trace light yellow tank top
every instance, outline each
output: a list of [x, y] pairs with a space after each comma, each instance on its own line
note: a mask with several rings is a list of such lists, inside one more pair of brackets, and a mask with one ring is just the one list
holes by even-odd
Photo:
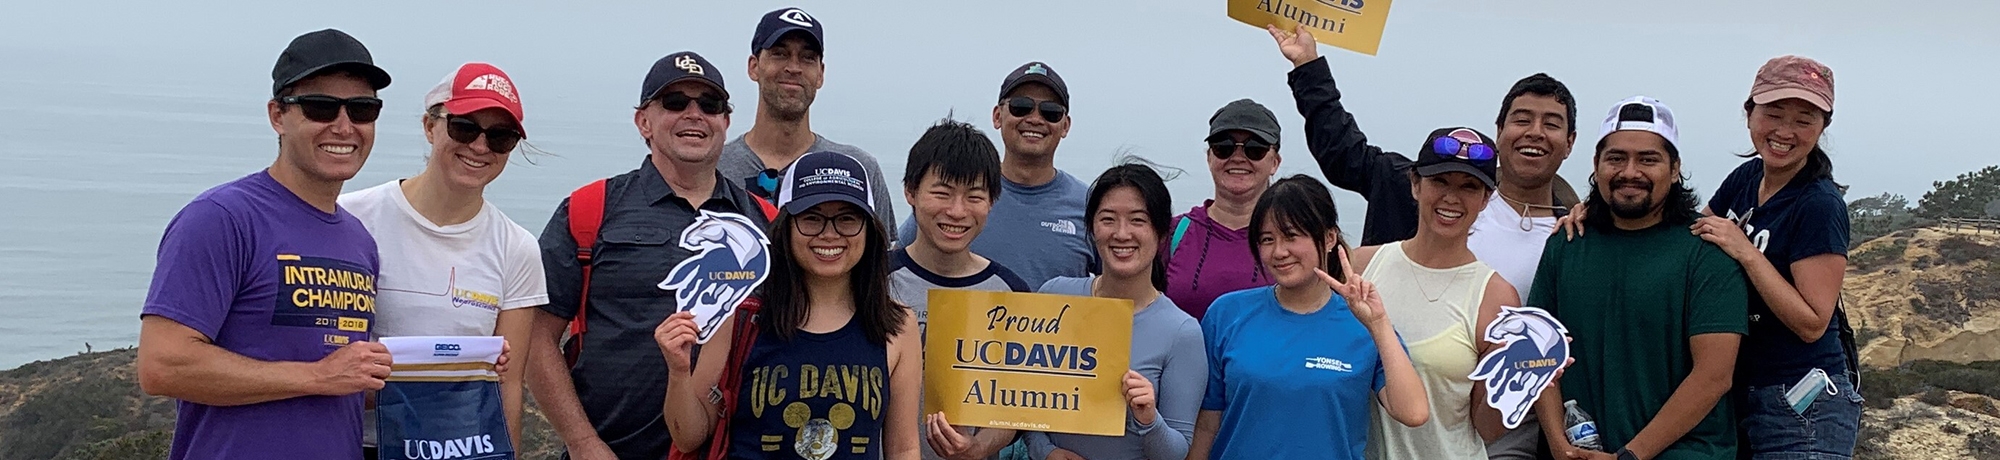
[[1471, 417], [1473, 381], [1469, 378], [1477, 362], [1477, 317], [1487, 283], [1496, 272], [1481, 261], [1446, 269], [1425, 268], [1407, 259], [1400, 242], [1383, 245], [1366, 267], [1361, 277], [1376, 284], [1392, 324], [1403, 340], [1427, 393], [1431, 413], [1427, 424], [1408, 428], [1387, 415], [1379, 405], [1371, 405], [1373, 414], [1366, 458], [1379, 460], [1430, 459], [1487, 459], [1485, 444], [1473, 425]]

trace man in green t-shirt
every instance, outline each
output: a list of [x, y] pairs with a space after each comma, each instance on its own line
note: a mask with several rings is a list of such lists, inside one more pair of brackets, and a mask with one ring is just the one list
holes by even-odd
[[[1640, 459], [1711, 459], [1736, 457], [1737, 441], [1734, 413], [1724, 397], [1729, 389], [1740, 340], [1746, 332], [1747, 283], [1738, 263], [1687, 230], [1698, 216], [1696, 196], [1684, 183], [1672, 112], [1657, 100], [1636, 96], [1614, 106], [1603, 126], [1605, 137], [1596, 144], [1594, 179], [1583, 221], [1586, 231], [1570, 240], [1559, 232], [1548, 241], [1527, 305], [1547, 309], [1569, 328], [1575, 361], [1538, 401], [1537, 413], [1553, 453], [1559, 458]], [[1594, 418], [1602, 446], [1611, 453], [1583, 451], [1572, 446], [1564, 434], [1564, 400], [1576, 400], [1578, 407]]]

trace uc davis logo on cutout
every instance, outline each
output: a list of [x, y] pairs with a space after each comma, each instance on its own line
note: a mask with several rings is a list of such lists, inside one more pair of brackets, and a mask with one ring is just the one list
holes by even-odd
[[1518, 427], [1546, 386], [1553, 382], [1555, 375], [1570, 358], [1566, 327], [1544, 310], [1531, 307], [1503, 307], [1502, 313], [1486, 328], [1483, 340], [1501, 345], [1481, 359], [1470, 378], [1481, 381], [1488, 394], [1485, 403], [1503, 413], [1503, 424], [1510, 429]]
[[675, 266], [657, 288], [673, 291], [679, 311], [692, 311], [699, 327], [697, 343], [706, 343], [740, 303], [744, 301], [766, 278], [769, 272], [768, 239], [756, 223], [743, 215], [703, 210], [696, 220], [681, 233], [679, 246], [697, 252]]

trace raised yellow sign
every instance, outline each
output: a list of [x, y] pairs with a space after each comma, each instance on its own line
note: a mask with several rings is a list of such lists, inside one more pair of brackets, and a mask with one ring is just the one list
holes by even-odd
[[1318, 42], [1369, 55], [1376, 55], [1390, 8], [1391, 0], [1227, 0], [1227, 12], [1229, 17], [1261, 29], [1268, 25], [1274, 25], [1288, 32], [1300, 23], [1313, 30], [1313, 35]]
[[942, 411], [954, 425], [1111, 436], [1124, 435], [1127, 415], [1122, 380], [1129, 366], [1133, 308], [1130, 300], [1044, 294], [936, 289], [929, 291], [928, 320], [925, 342], [925, 414]]

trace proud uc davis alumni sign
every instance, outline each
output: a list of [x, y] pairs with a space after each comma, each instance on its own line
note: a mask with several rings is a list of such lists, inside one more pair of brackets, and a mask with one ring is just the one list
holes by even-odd
[[1122, 381], [1129, 364], [1133, 307], [1130, 300], [1044, 294], [933, 289], [929, 293], [929, 318], [925, 341], [925, 413], [943, 412], [954, 425], [1112, 436], [1124, 435], [1127, 414]]
[[1369, 55], [1377, 55], [1392, 0], [1227, 0], [1227, 13], [1229, 17], [1258, 28], [1273, 25], [1288, 31], [1300, 23], [1313, 30], [1313, 36], [1318, 42]]

